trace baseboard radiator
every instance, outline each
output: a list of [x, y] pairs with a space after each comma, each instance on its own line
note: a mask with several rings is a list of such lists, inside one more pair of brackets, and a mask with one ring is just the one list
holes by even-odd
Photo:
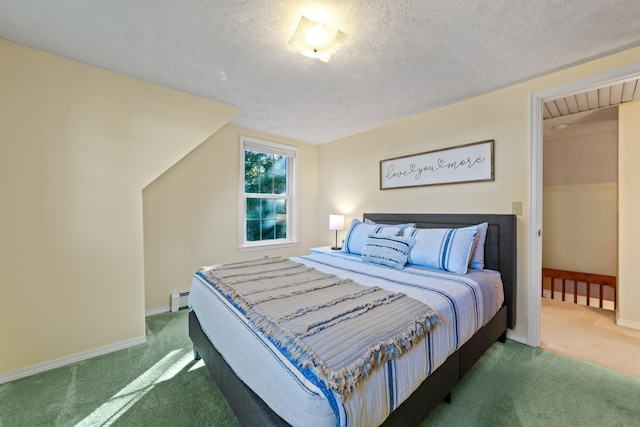
[[171, 299], [170, 308], [171, 312], [175, 312], [180, 309], [188, 306], [188, 301], [189, 291], [184, 292], [176, 292], [171, 294]]
[[[550, 291], [550, 296], [553, 300], [556, 292], [561, 292], [562, 301], [565, 301], [565, 296], [567, 292], [567, 284], [572, 283], [571, 289], [573, 296], [574, 305], [578, 303], [578, 295], [582, 295], [586, 297], [586, 305], [590, 307], [591, 295], [591, 287], [595, 285], [598, 289], [599, 308], [603, 308], [603, 302], [606, 288], [612, 289], [612, 299], [614, 310], [616, 307], [616, 277], [598, 274], [585, 273], [546, 268], [542, 268], [542, 296], [545, 297], [545, 290]], [[549, 289], [545, 285], [545, 278], [551, 279]], [[561, 281], [561, 290], [555, 291], [558, 287], [556, 281]]]

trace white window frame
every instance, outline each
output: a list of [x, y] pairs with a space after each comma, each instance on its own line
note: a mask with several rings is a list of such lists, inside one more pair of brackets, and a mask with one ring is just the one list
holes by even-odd
[[[240, 141], [240, 222], [239, 233], [240, 251], [248, 251], [295, 246], [299, 244], [298, 237], [298, 170], [297, 147], [249, 137], [241, 136]], [[245, 193], [245, 154], [246, 150], [278, 155], [287, 157], [287, 184], [286, 188], [287, 210], [286, 218], [287, 230], [287, 238], [261, 241], [246, 241], [246, 234], [247, 215], [246, 208], [246, 200], [251, 193]], [[283, 198], [283, 195], [272, 195], [260, 194], [261, 198]]]

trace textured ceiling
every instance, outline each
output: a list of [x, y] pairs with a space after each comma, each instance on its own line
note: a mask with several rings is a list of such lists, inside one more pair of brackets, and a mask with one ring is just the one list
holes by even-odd
[[[232, 123], [310, 143], [327, 142], [612, 53], [640, 45], [640, 0], [494, 0], [482, 2], [459, 0], [374, 1], [364, 0], [312, 2], [281, 0], [0, 0], [0, 38], [242, 108], [243, 112]], [[346, 42], [327, 64], [285, 49], [302, 13], [314, 18], [319, 4], [324, 8], [325, 22], [349, 34]]]

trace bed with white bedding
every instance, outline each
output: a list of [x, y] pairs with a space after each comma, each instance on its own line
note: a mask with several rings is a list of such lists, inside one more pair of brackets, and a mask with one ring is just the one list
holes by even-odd
[[292, 262], [371, 288], [376, 287], [396, 295], [401, 294], [425, 304], [437, 314], [438, 322], [410, 347], [394, 357], [380, 361], [347, 391], [332, 387], [314, 369], [307, 369], [287, 352], [281, 340], [265, 339], [264, 328], [250, 318], [246, 308], [217, 285], [215, 272], [204, 269], [193, 276], [190, 297], [190, 332], [196, 351], [202, 356], [242, 425], [283, 425], [372, 426], [400, 421], [406, 425], [418, 424], [450, 391], [460, 378], [490, 345], [500, 338], [504, 339], [507, 327], [513, 327], [508, 307], [515, 301], [515, 218], [510, 215], [457, 215], [369, 214], [364, 217], [386, 224], [415, 223], [417, 229], [467, 226], [488, 220], [489, 224], [485, 245], [485, 268], [458, 274], [410, 264], [401, 269], [363, 261], [362, 255], [337, 252], [292, 258]]

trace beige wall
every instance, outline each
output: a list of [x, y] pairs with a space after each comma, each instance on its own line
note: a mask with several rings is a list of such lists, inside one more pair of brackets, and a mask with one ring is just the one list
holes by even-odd
[[543, 222], [544, 230], [542, 263], [544, 267], [573, 271], [617, 276], [617, 235], [618, 231], [617, 220], [617, 202], [618, 192], [617, 183], [610, 183], [552, 186], [544, 187], [543, 204]]
[[[265, 255], [276, 256], [291, 256], [305, 254], [317, 243], [316, 234], [325, 225], [316, 222], [318, 179], [318, 147], [228, 124], [144, 189], [145, 298], [147, 311], [169, 306], [171, 292], [188, 290], [193, 273], [201, 266], [257, 258]], [[240, 135], [297, 146], [299, 167], [299, 246], [278, 249], [239, 252], [239, 223]], [[329, 234], [327, 215], [326, 222], [326, 234]]]
[[114, 345], [124, 345], [144, 339], [142, 188], [237, 114], [236, 109], [0, 40], [0, 375], [32, 369], [37, 366]]
[[640, 208], [640, 168], [637, 161], [640, 157], [640, 101], [621, 105], [619, 111], [619, 269], [618, 324], [640, 329], [640, 274], [638, 268], [638, 253], [637, 243], [640, 238], [639, 214]]
[[[528, 301], [529, 199], [530, 155], [530, 93], [640, 61], [640, 49], [634, 49], [458, 103], [321, 146], [320, 151], [320, 188], [318, 208], [319, 221], [333, 211], [341, 210], [350, 217], [360, 217], [364, 211], [511, 213], [511, 201], [523, 201], [524, 214], [518, 217], [518, 300], [517, 324], [514, 335], [525, 341], [527, 333]], [[487, 182], [379, 191], [378, 170], [379, 160], [478, 141], [495, 139], [495, 182]]]
[[562, 118], [545, 120], [543, 156], [543, 225], [544, 229], [542, 263], [544, 267], [574, 271], [617, 276], [617, 227], [618, 131], [617, 106], [611, 109], [579, 113], [571, 119], [572, 125], [565, 130], [557, 131], [550, 129], [551, 125], [564, 122]]

